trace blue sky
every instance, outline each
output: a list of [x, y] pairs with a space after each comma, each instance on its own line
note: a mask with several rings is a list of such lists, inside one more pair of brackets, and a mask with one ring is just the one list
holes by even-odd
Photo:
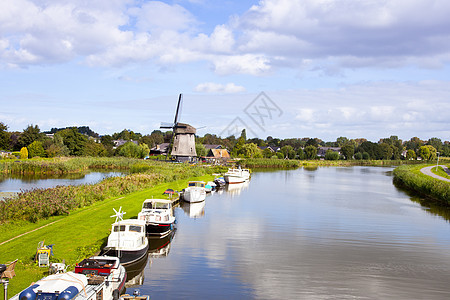
[[450, 109], [450, 2], [443, 0], [428, 1], [418, 0], [363, 1], [349, 0], [182, 1], [104, 0], [93, 1], [71, 0], [3, 0], [0, 4], [0, 121], [8, 125], [10, 130], [21, 131], [30, 124], [38, 125], [44, 131], [53, 127], [86, 126], [101, 134], [112, 134], [126, 128], [146, 135], [159, 128], [161, 122], [173, 121], [178, 94], [183, 92], [184, 98], [181, 120], [201, 128], [197, 134], [213, 133], [224, 136], [245, 128], [253, 137], [316, 137], [332, 142], [338, 137], [377, 139], [397, 135], [404, 140], [416, 136], [423, 139], [435, 137], [450, 141], [450, 122], [448, 116]]

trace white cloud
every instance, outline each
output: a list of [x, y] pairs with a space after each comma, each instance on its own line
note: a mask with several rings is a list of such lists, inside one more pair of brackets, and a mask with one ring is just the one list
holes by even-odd
[[217, 56], [213, 61], [214, 66], [214, 70], [219, 74], [224, 75], [237, 73], [240, 74], [260, 75], [267, 74], [270, 70], [269, 60], [265, 56], [261, 55], [245, 54], [246, 55], [223, 56]]
[[244, 92], [245, 88], [242, 86], [235, 85], [234, 83], [221, 84], [210, 82], [205, 82], [207, 83], [202, 83], [197, 85], [194, 90], [197, 92], [210, 93], [235, 93]]

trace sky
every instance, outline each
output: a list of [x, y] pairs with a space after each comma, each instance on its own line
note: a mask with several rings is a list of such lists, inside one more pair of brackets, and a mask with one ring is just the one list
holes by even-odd
[[9, 131], [22, 131], [29, 125], [38, 125], [41, 131], [72, 126], [88, 126], [98, 134], [111, 134], [127, 129], [146, 135], [159, 129], [161, 122], [173, 122], [179, 93], [184, 95], [179, 121], [193, 125], [200, 136], [210, 133], [226, 137], [246, 129], [247, 137], [265, 138], [269, 136], [284, 138], [316, 137], [326, 141], [335, 141], [337, 137], [364, 138], [373, 141], [394, 135], [406, 141], [415, 136], [425, 140], [434, 137], [450, 141], [450, 0], [265, 0], [259, 1], [195, 0], [161, 1], [129, 0], [1, 0], [0, 5], [0, 121], [7, 125]]

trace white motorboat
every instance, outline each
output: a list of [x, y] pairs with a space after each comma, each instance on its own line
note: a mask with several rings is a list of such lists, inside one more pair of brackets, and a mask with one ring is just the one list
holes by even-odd
[[15, 300], [35, 300], [58, 299], [90, 300], [105, 299], [118, 299], [124, 287], [126, 279], [126, 272], [124, 268], [117, 257], [101, 256], [95, 256], [84, 260], [75, 266], [75, 272], [60, 273], [47, 276], [38, 281], [11, 298]]
[[111, 256], [119, 257], [122, 265], [127, 265], [137, 261], [143, 257], [147, 252], [149, 246], [145, 228], [146, 226], [146, 222], [142, 220], [132, 219], [117, 221], [112, 226], [111, 233], [108, 238], [107, 246], [103, 250], [103, 254]]
[[188, 187], [183, 190], [183, 200], [184, 200], [191, 203], [204, 201], [206, 197], [206, 195], [205, 182], [201, 181], [191, 181], [188, 183]]
[[217, 185], [216, 184], [214, 181], [209, 181], [205, 186], [206, 192], [209, 193], [210, 193], [216, 190]]
[[225, 182], [231, 184], [245, 182], [243, 181], [249, 180], [250, 176], [250, 170], [248, 169], [234, 168], [230, 168], [224, 175]]
[[172, 201], [167, 199], [146, 199], [143, 203], [141, 212], [139, 212], [138, 217], [139, 220], [145, 221], [146, 227], [146, 231], [148, 235], [154, 235], [158, 236], [163, 237], [169, 234], [174, 228], [174, 224], [176, 219], [173, 213]]

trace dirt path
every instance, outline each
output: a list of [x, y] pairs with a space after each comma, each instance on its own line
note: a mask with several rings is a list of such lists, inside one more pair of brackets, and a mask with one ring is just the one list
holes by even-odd
[[[428, 166], [430, 167], [425, 167], [421, 169], [421, 172], [426, 175], [430, 176], [437, 179], [445, 181], [450, 182], [450, 179], [445, 178], [440, 176], [433, 173], [431, 172], [432, 168], [436, 168], [436, 166]], [[441, 166], [448, 175], [450, 171], [449, 170], [446, 166], [440, 165], [439, 166], [440, 168]]]

